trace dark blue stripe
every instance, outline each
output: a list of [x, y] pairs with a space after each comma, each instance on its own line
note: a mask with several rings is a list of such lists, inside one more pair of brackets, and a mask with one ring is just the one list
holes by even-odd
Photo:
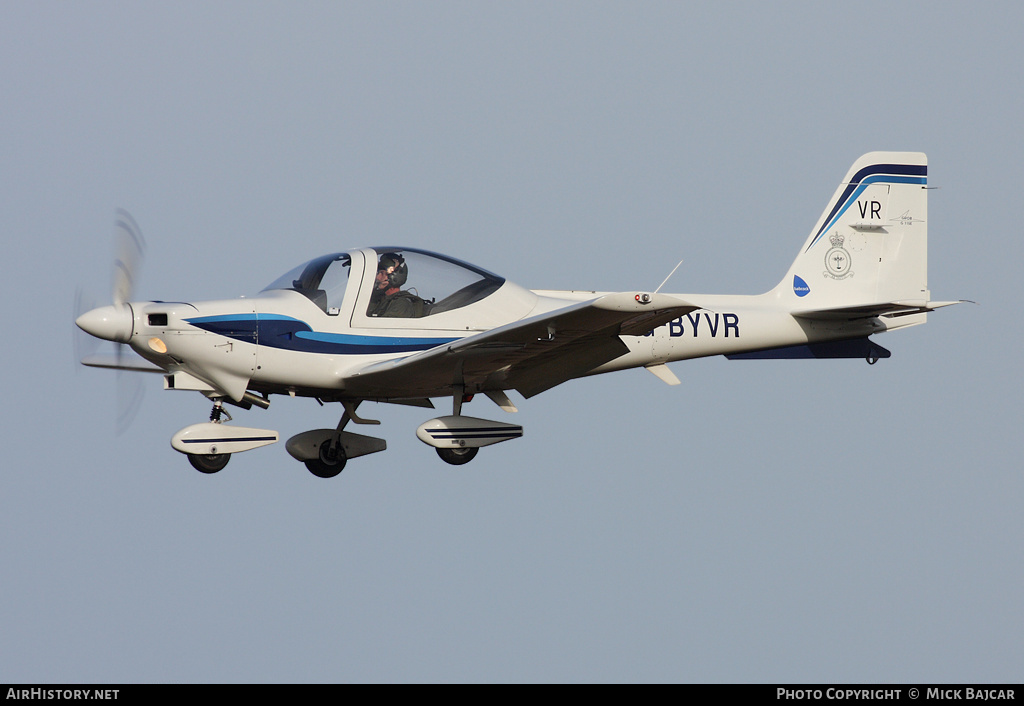
[[517, 429], [521, 431], [523, 427], [484, 427], [482, 428], [464, 428], [452, 429], [448, 428], [428, 430], [428, 433], [461, 432], [479, 432], [502, 431], [512, 431]]
[[512, 438], [522, 436], [523, 432], [521, 430], [517, 431], [484, 433], [465, 434], [454, 432], [449, 433], [439, 432], [428, 432], [433, 439], [438, 440], [449, 440], [461, 438], [472, 439], [501, 438]]
[[194, 318], [185, 320], [198, 328], [236, 340], [291, 351], [328, 354], [371, 354], [415, 352], [429, 349], [459, 339], [453, 338], [421, 338], [339, 334], [315, 331], [304, 321], [280, 315], [237, 314]]
[[190, 439], [182, 440], [182, 444], [215, 443], [235, 442], [258, 441], [275, 441], [276, 437], [270, 436], [265, 437], [230, 438], [195, 439]]
[[[926, 183], [927, 165], [885, 164], [869, 165], [855, 174], [847, 185], [842, 194], [825, 220], [808, 249], [816, 243], [823, 233], [831, 224], [835, 217], [848, 201], [853, 192], [861, 186], [862, 181], [873, 175], [879, 174], [888, 175], [899, 175], [909, 177], [917, 177], [910, 183]], [[898, 183], [906, 183], [904, 179], [894, 180]]]

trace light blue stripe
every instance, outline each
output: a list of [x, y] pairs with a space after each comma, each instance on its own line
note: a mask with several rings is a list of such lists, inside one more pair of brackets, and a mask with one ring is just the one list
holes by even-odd
[[845, 204], [827, 225], [823, 227], [816, 238], [807, 249], [808, 250], [816, 244], [825, 234], [844, 214], [869, 185], [873, 183], [904, 184], [919, 184], [923, 185], [927, 183], [927, 177], [885, 175], [875, 175], [863, 179], [860, 184], [850, 196]]
[[184, 320], [189, 323], [209, 323], [229, 321], [256, 321], [258, 315], [253, 313], [240, 313], [236, 314], [232, 314], [198, 317]]
[[283, 315], [256, 313], [237, 313], [235, 314], [230, 314], [209, 316], [186, 319], [187, 322], [192, 323], [197, 322], [206, 323], [230, 321], [255, 321], [259, 320], [266, 321], [292, 321], [304, 323], [293, 317]]
[[[452, 342], [459, 338], [426, 338], [381, 336], [350, 334], [341, 334], [313, 331], [297, 331], [293, 334], [296, 338], [328, 344], [403, 348], [414, 347], [420, 349], [424, 349]], [[240, 313], [191, 318], [185, 321], [194, 324], [260, 322], [278, 321], [293, 322], [308, 326], [304, 321], [285, 315], [254, 313]]]
[[293, 335], [297, 338], [327, 343], [347, 345], [378, 346], [428, 346], [432, 347], [457, 340], [456, 338], [419, 338], [357, 335], [349, 334], [339, 334], [311, 331], [298, 331]]

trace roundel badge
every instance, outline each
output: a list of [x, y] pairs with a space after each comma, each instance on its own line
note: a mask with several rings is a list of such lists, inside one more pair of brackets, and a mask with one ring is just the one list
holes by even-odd
[[825, 261], [826, 269], [825, 276], [838, 280], [844, 279], [852, 275], [851, 265], [852, 263], [850, 254], [843, 246], [846, 238], [838, 233], [834, 233], [830, 238], [832, 248], [828, 250], [825, 256]]

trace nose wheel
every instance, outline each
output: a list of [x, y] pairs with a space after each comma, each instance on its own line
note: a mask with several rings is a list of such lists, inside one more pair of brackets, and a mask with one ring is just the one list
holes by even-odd
[[470, 462], [476, 455], [479, 450], [477, 447], [458, 447], [454, 448], [435, 448], [438, 455], [445, 462], [452, 465], [463, 465]]
[[220, 454], [186, 454], [191, 465], [197, 470], [205, 474], [211, 474], [216, 473], [221, 470], [228, 464], [231, 454], [227, 453]]
[[[199, 454], [187, 453], [187, 457], [192, 467], [204, 474], [217, 473], [225, 467], [230, 460], [231, 453], [207, 454]], [[221, 417], [225, 415], [230, 422], [232, 416], [223, 408], [221, 400], [216, 400], [210, 414], [209, 421], [219, 425], [222, 421]]]

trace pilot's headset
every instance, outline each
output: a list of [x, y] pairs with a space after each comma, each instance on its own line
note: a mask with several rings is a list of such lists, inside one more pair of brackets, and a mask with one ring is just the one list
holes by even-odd
[[397, 253], [386, 253], [380, 256], [378, 270], [384, 270], [393, 265], [395, 269], [387, 276], [388, 280], [389, 288], [399, 288], [406, 283], [408, 276], [408, 267], [403, 257]]

